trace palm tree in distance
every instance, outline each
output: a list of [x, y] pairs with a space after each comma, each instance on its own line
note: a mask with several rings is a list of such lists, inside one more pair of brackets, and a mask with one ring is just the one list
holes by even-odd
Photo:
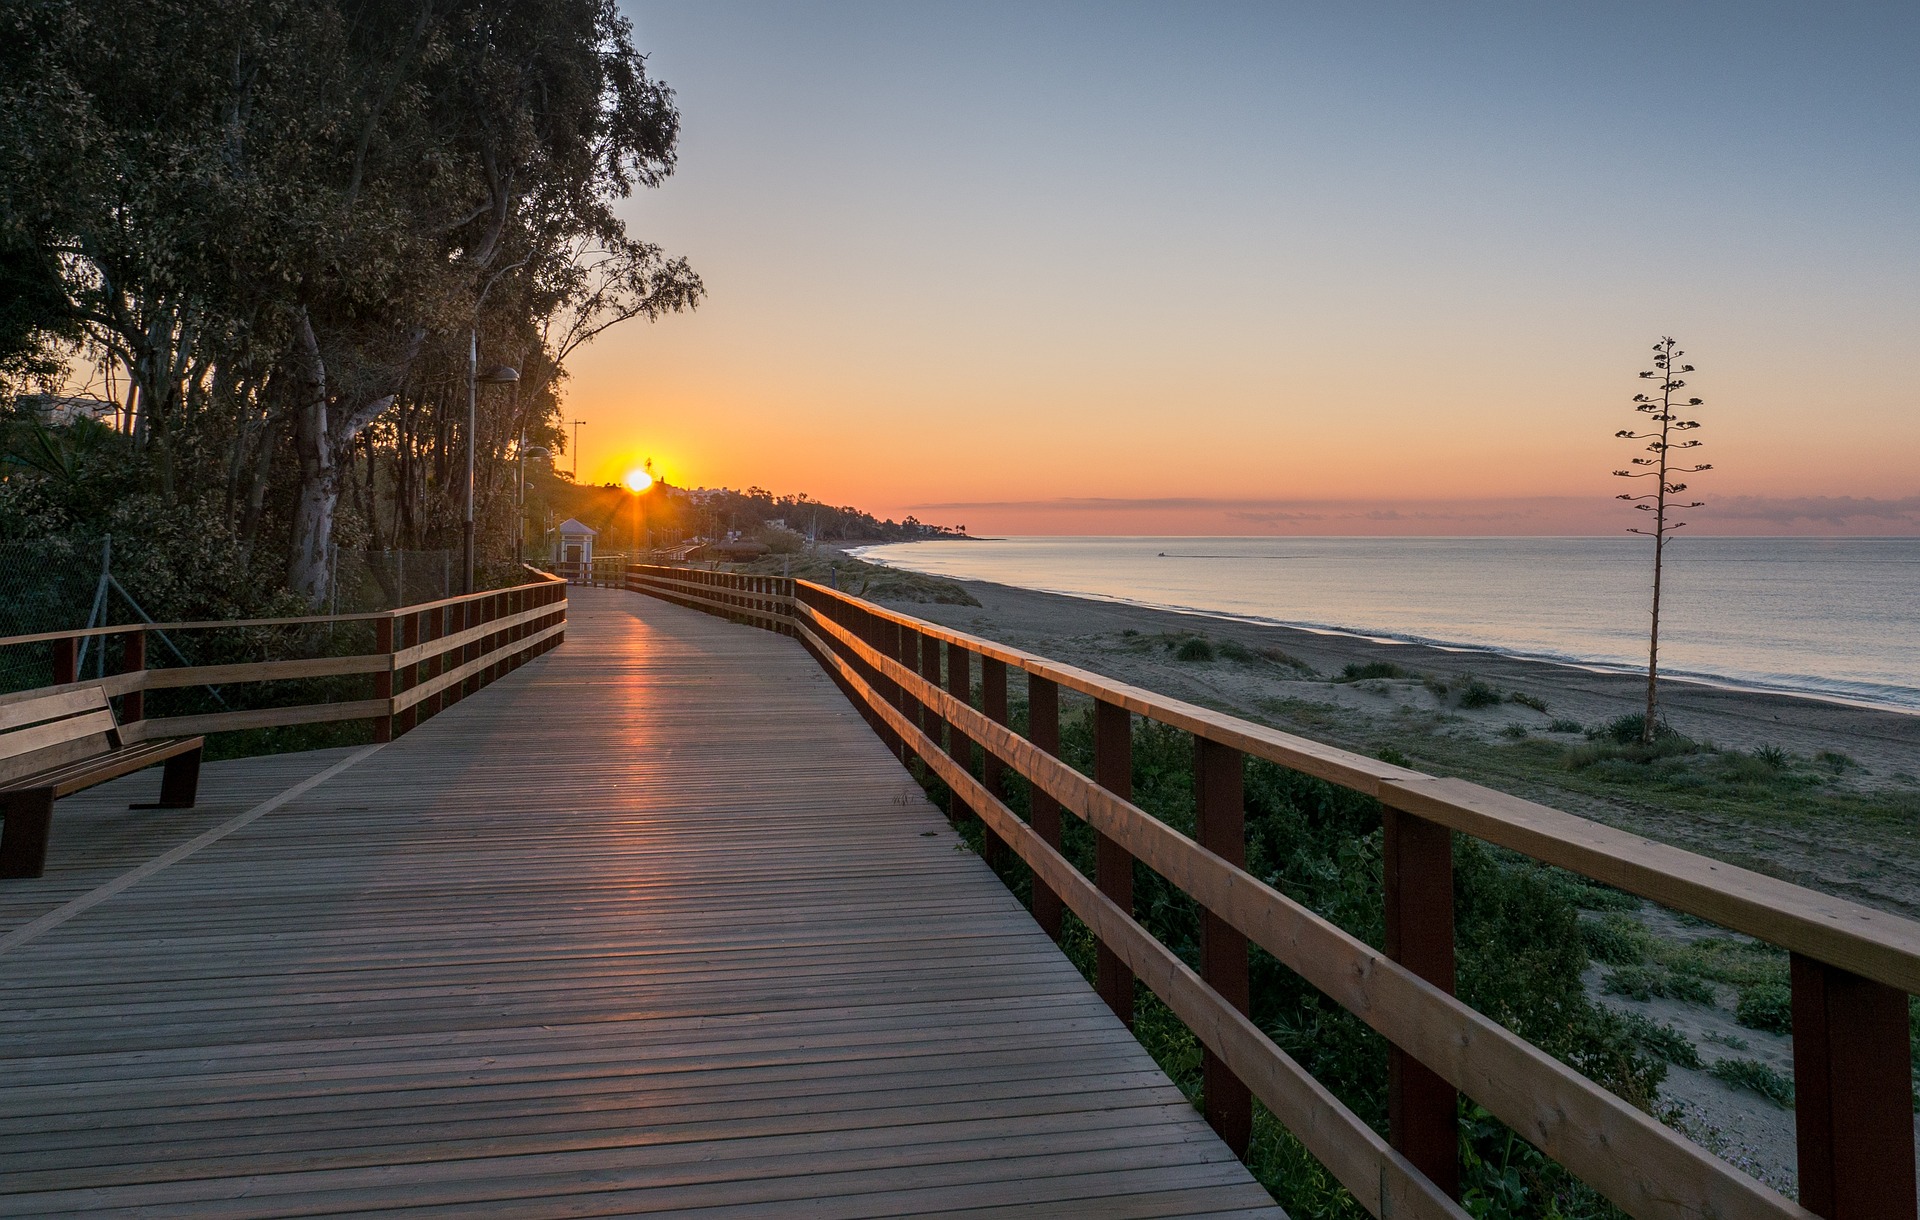
[[1697, 421], [1681, 419], [1675, 414], [1676, 406], [1696, 407], [1704, 401], [1695, 396], [1680, 404], [1674, 395], [1686, 385], [1677, 374], [1694, 372], [1694, 366], [1677, 363], [1684, 354], [1670, 336], [1653, 345], [1655, 369], [1639, 373], [1641, 379], [1660, 379], [1660, 395], [1635, 394], [1635, 409], [1650, 418], [1643, 425], [1658, 425], [1647, 433], [1621, 429], [1615, 437], [1648, 441], [1645, 451], [1652, 456], [1632, 458], [1630, 465], [1640, 468], [1612, 471], [1618, 477], [1637, 478], [1656, 477], [1656, 491], [1643, 494], [1620, 494], [1615, 498], [1633, 502], [1636, 509], [1654, 514], [1648, 528], [1631, 527], [1628, 531], [1654, 538], [1652, 608], [1645, 712], [1640, 735], [1644, 745], [1654, 742], [1657, 725], [1657, 668], [1664, 547], [1670, 534], [1687, 523], [1668, 520], [1669, 511], [1702, 507], [1704, 502], [1681, 502], [1668, 498], [1686, 492], [1687, 483], [1674, 481], [1676, 476], [1711, 470], [1710, 463], [1686, 467], [1674, 465], [1675, 451], [1699, 447], [1699, 439], [1673, 440], [1673, 434], [1694, 431], [1701, 426]]

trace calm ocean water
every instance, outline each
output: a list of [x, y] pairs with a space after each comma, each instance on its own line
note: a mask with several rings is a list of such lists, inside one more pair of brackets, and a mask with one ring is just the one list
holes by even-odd
[[[1650, 541], [1634, 538], [1037, 538], [882, 545], [861, 551], [867, 560], [942, 575], [1158, 607], [1401, 640], [1476, 648], [1611, 668], [1644, 668], [1651, 570]], [[1775, 539], [1682, 537], [1669, 544], [1663, 593], [1662, 672], [1751, 687], [1823, 695], [1920, 712], [1920, 539]]]

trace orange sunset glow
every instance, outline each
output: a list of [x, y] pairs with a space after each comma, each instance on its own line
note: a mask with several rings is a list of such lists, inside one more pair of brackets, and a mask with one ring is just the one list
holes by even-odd
[[[1663, 116], [1676, 167], [1660, 192], [1638, 189], [1647, 115], [1607, 80], [1613, 62], [1639, 52], [1632, 21], [1591, 18], [1577, 53], [1547, 17], [1389, 36], [1336, 17], [1214, 12], [1203, 19], [1026, 14], [1014, 21], [1026, 50], [1009, 54], [957, 11], [761, 12], [753, 23], [696, 5], [632, 5], [652, 66], [677, 89], [686, 132], [675, 176], [624, 207], [631, 225], [694, 262], [710, 292], [697, 311], [614, 330], [572, 359], [567, 410], [587, 420], [581, 478], [616, 482], [643, 451], [678, 485], [761, 486], [999, 533], [1613, 532], [1612, 443], [1649, 343], [1674, 332], [1690, 351], [1714, 446], [1716, 502], [1739, 501], [1738, 513], [1700, 519], [1706, 533], [1904, 533], [1920, 530], [1920, 420], [1909, 340], [1915, 324], [1911, 160], [1877, 155], [1876, 139], [1912, 143], [1878, 107], [1899, 84], [1871, 73], [1785, 95], [1762, 65], [1804, 31], [1760, 29], [1688, 54], [1722, 66], [1718, 87], [1675, 85]], [[1149, 99], [1113, 68], [1149, 58], [1164, 76]], [[973, 97], [967, 61], [1002, 56], [991, 96]], [[802, 162], [781, 150], [812, 141], [818, 155]]]

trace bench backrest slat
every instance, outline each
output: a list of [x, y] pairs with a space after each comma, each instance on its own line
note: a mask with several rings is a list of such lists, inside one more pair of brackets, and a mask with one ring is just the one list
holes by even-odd
[[107, 697], [100, 686], [84, 688], [0, 705], [0, 735], [21, 727], [79, 715], [91, 711], [103, 711], [108, 709]]
[[92, 736], [113, 734], [116, 726], [111, 711], [103, 709], [24, 728], [0, 735], [0, 761], [11, 759]]

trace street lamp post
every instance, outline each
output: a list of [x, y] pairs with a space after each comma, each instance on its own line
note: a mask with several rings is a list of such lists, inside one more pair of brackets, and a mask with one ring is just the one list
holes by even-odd
[[470, 594], [475, 591], [475, 473], [478, 438], [477, 431], [477, 388], [479, 384], [512, 384], [519, 380], [518, 371], [508, 366], [496, 366], [481, 374], [477, 362], [477, 329], [470, 328], [466, 462], [463, 513], [463, 592]]
[[518, 466], [518, 487], [516, 499], [517, 518], [515, 564], [524, 563], [523, 549], [525, 526], [525, 460], [529, 454], [552, 459], [551, 451], [543, 446], [527, 446], [523, 431], [517, 448]]

